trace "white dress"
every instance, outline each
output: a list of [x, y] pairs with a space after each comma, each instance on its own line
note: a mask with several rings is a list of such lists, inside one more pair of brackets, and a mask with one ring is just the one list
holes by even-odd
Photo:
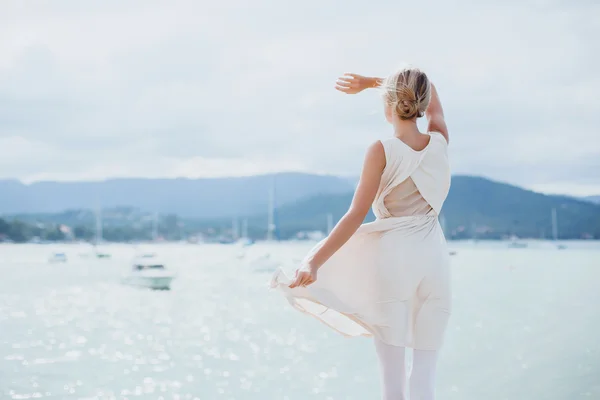
[[[292, 280], [279, 270], [273, 275], [271, 286], [282, 292], [294, 308], [317, 318], [345, 336], [375, 336], [384, 343], [424, 350], [437, 350], [441, 347], [450, 312], [451, 299], [448, 250], [438, 216], [450, 188], [450, 170], [447, 153], [447, 142], [441, 134], [431, 132], [428, 146], [421, 151], [415, 151], [396, 137], [381, 142], [385, 150], [386, 162], [379, 189], [373, 204], [376, 221], [361, 225], [357, 231], [318, 271], [317, 281], [307, 287], [288, 288]], [[310, 251], [305, 260], [317, 251], [322, 242]]]

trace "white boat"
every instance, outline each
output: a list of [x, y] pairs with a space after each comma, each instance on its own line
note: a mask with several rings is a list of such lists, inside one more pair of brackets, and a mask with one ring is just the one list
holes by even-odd
[[510, 237], [510, 242], [508, 245], [509, 248], [526, 248], [528, 247], [528, 243], [521, 240], [515, 235], [514, 235]]
[[93, 256], [96, 258], [100, 258], [104, 259], [106, 258], [110, 258], [110, 253], [101, 252], [98, 248], [98, 244], [103, 241], [103, 224], [102, 219], [101, 208], [98, 206], [95, 211], [96, 223], [96, 228], [95, 237], [93, 245], [94, 249]]
[[172, 282], [175, 277], [173, 273], [167, 270], [163, 262], [161, 262], [155, 254], [145, 254], [135, 258], [131, 269], [128, 274], [123, 277], [123, 283], [134, 286], [144, 287], [146, 288], [158, 290], [169, 290]]
[[267, 227], [266, 238], [260, 242], [264, 243], [269, 244], [274, 244], [278, 242], [277, 234], [276, 215], [275, 217], [276, 207], [276, 192], [275, 175], [273, 178], [268, 194], [268, 211], [267, 218], [268, 216]]
[[54, 253], [49, 257], [48, 262], [53, 263], [63, 263], [67, 262], [67, 257], [65, 253], [59, 252], [55, 252], [57, 253]]
[[240, 247], [246, 247], [250, 246], [254, 244], [254, 241], [248, 238], [246, 238], [244, 237], [239, 239], [234, 243]]

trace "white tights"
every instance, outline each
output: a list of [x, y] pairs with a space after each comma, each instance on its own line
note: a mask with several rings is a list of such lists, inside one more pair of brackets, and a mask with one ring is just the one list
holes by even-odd
[[[380, 364], [382, 378], [383, 396], [383, 400], [434, 400], [435, 396], [435, 374], [438, 355], [438, 351], [424, 350], [414, 350], [412, 367], [408, 388], [406, 383], [407, 379], [406, 360], [406, 348], [386, 344], [375, 338], [375, 345]], [[407, 388], [411, 396], [407, 397]]]

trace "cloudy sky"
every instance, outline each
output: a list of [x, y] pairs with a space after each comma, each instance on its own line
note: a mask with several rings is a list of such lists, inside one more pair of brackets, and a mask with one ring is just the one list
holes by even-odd
[[0, 5], [0, 178], [15, 178], [25, 181], [103, 179], [109, 177], [190, 177], [246, 175], [278, 171], [302, 171], [348, 175], [358, 174], [365, 148], [371, 141], [391, 135], [390, 127], [384, 122], [379, 98], [376, 92], [355, 96], [342, 95], [332, 89], [337, 76], [345, 71], [384, 76], [406, 61], [424, 68], [439, 88], [451, 133], [451, 158], [455, 173], [480, 175], [551, 193], [600, 194], [600, 51], [600, 2], [593, 0], [422, 1], [232, 0], [89, 0], [53, 0], [41, 1], [1, 0]]

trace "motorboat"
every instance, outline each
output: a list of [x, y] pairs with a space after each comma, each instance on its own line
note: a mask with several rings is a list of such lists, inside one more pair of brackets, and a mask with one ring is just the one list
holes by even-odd
[[96, 249], [95, 253], [95, 257], [101, 259], [106, 259], [111, 257], [112, 256], [108, 253], [103, 252], [99, 251]]
[[528, 243], [519, 239], [516, 235], [512, 235], [514, 236], [511, 236], [510, 241], [508, 245], [509, 248], [526, 248], [528, 247]]
[[134, 286], [143, 287], [156, 290], [169, 290], [172, 282], [175, 277], [173, 273], [166, 269], [165, 265], [154, 253], [148, 253], [136, 257], [133, 261], [131, 269], [123, 278], [123, 283]]
[[67, 261], [67, 257], [65, 253], [61, 252], [58, 252], [51, 254], [48, 260], [48, 262], [53, 263], [66, 263]]

